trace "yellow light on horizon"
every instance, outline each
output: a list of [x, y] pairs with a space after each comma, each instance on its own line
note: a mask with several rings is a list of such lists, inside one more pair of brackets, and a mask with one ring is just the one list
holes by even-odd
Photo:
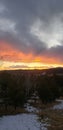
[[25, 62], [27, 63], [21, 62], [13, 62], [3, 61], [3, 63], [0, 67], [0, 70], [11, 70], [22, 69], [26, 70], [26, 69], [30, 70], [28, 69], [45, 69], [59, 67], [63, 67], [63, 64], [59, 65], [61, 64], [51, 64], [49, 63], [45, 64], [47, 63], [35, 62], [30, 62], [32, 63], [28, 62], [30, 63]]

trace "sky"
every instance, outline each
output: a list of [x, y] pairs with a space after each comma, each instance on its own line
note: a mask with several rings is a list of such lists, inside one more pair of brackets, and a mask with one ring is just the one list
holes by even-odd
[[0, 0], [0, 70], [13, 69], [40, 69], [56, 67], [63, 67], [63, 0]]

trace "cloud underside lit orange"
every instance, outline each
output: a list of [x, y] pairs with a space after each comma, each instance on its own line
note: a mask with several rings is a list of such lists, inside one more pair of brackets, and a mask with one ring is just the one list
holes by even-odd
[[63, 66], [63, 63], [58, 60], [56, 57], [56, 60], [54, 56], [53, 58], [42, 55], [34, 55], [32, 49], [31, 52], [26, 54], [27, 53], [22, 53], [24, 52], [20, 51], [12, 46], [10, 45], [12, 44], [2, 41], [0, 41], [0, 70], [7, 69], [41, 69], [53, 67]]

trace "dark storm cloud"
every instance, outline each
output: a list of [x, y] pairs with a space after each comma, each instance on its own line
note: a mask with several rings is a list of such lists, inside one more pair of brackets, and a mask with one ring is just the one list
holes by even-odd
[[[0, 0], [0, 5], [2, 5], [2, 7], [0, 10], [0, 39], [3, 39], [10, 42], [8, 43], [11, 44], [16, 48], [23, 52], [28, 53], [31, 51], [35, 54], [43, 54], [47, 52], [49, 56], [51, 53], [51, 56], [55, 54], [56, 57], [56, 55], [60, 57], [60, 54], [63, 55], [63, 53], [61, 53], [61, 47], [63, 50], [63, 43], [61, 43], [61, 40], [63, 40], [62, 34], [63, 24], [63, 0]], [[54, 45], [54, 44], [56, 44], [55, 48]], [[61, 45], [62, 47], [59, 46]], [[49, 50], [48, 48], [49, 46]]]
[[53, 58], [53, 57], [56, 58], [61, 62], [63, 62], [63, 46], [59, 46], [55, 47], [54, 49], [54, 47], [49, 50], [46, 52], [47, 56]]

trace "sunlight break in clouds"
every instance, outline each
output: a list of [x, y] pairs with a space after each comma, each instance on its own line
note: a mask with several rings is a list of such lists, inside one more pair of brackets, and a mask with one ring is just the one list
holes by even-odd
[[61, 42], [63, 39], [63, 21], [62, 23], [63, 14], [59, 14], [59, 16], [56, 16], [52, 18], [50, 22], [45, 24], [42, 20], [39, 19], [35, 21], [31, 27], [30, 28], [30, 33], [35, 36], [38, 38], [36, 39], [38, 39], [45, 44], [46, 44], [46, 45], [48, 48], [55, 47], [62, 44]]
[[[27, 63], [19, 62], [11, 62], [5, 61], [1, 61], [0, 66], [0, 70], [10, 70], [8, 69], [12, 70], [19, 69], [24, 69], [22, 70], [27, 69], [44, 69], [54, 67], [58, 67], [60, 65], [58, 64], [45, 64], [38, 62], [33, 63], [35, 62], [31, 63]], [[62, 65], [61, 66], [62, 68]]]

